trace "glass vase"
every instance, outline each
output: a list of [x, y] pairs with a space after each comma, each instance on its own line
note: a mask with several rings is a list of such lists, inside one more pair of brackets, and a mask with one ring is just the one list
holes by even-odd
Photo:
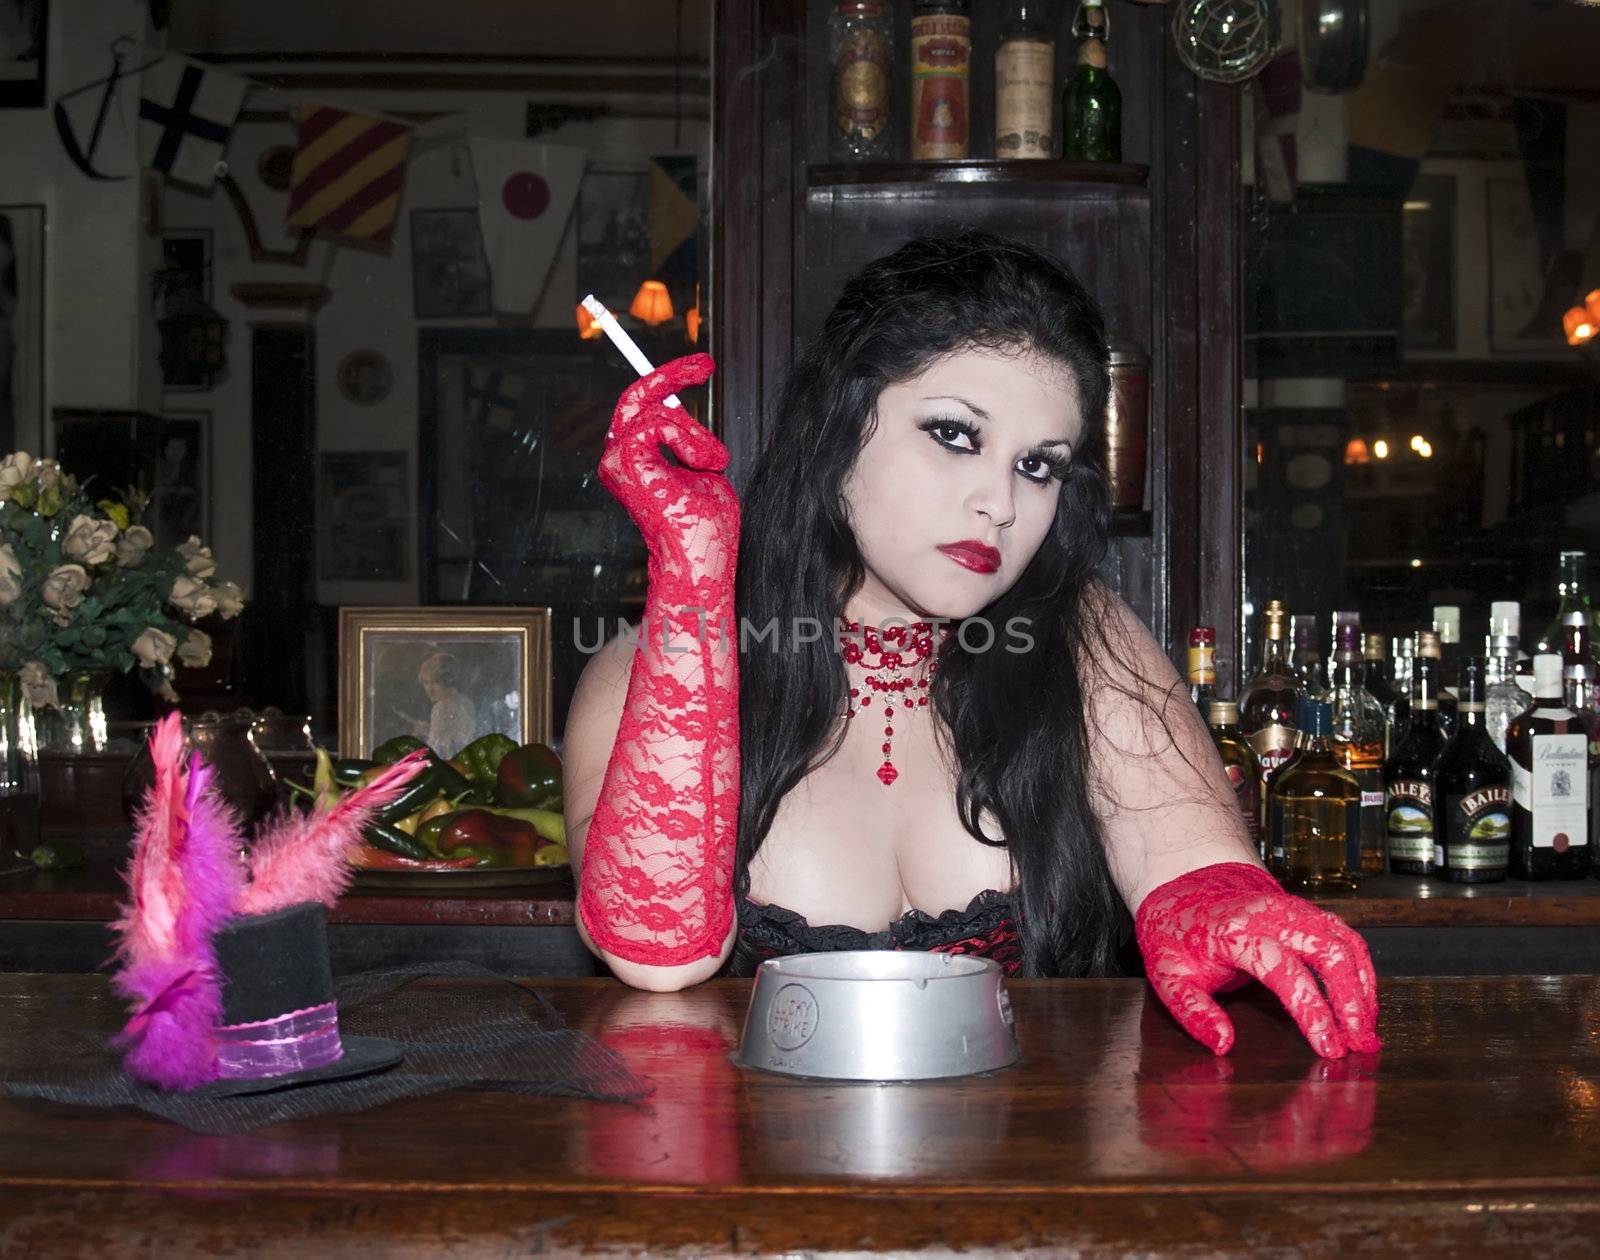
[[0, 856], [0, 861], [9, 867], [13, 855], [28, 856], [38, 843], [40, 803], [37, 730], [33, 711], [24, 694], [18, 672], [0, 670]]
[[104, 706], [104, 694], [113, 676], [112, 671], [97, 669], [72, 669], [62, 674], [58, 689], [59, 705], [46, 724], [45, 748], [52, 753], [77, 754], [103, 751], [107, 743], [107, 721]]

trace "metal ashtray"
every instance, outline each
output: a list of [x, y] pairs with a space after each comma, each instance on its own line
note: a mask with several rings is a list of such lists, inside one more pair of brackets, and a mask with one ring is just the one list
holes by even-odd
[[844, 951], [783, 957], [763, 962], [758, 970], [736, 1060], [744, 1066], [802, 1077], [848, 1080], [893, 1081], [953, 1077], [1005, 1068], [1019, 1059], [1011, 1007], [999, 964], [987, 959], [934, 952], [906, 951]]

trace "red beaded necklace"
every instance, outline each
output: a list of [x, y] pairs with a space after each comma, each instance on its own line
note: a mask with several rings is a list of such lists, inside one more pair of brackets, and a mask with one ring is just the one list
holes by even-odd
[[[931, 623], [923, 622], [884, 627], [881, 634], [874, 628], [841, 617], [842, 657], [847, 664], [858, 664], [867, 672], [864, 680], [868, 691], [880, 694], [885, 720], [883, 749], [884, 761], [875, 774], [888, 787], [899, 775], [892, 762], [893, 717], [896, 697], [908, 711], [929, 706], [928, 690], [936, 665]], [[859, 687], [850, 687], [847, 720], [871, 707], [872, 695], [862, 695]], [[914, 671], [925, 660], [929, 661], [927, 670], [919, 678]]]

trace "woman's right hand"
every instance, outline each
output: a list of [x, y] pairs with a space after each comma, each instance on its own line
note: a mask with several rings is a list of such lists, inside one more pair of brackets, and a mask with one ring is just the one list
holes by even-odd
[[[669, 408], [664, 400], [681, 389], [707, 381], [715, 368], [709, 355], [697, 354], [671, 361], [628, 387], [618, 401], [599, 468], [601, 481], [629, 512], [649, 548], [652, 575], [724, 591], [731, 589], [738, 546], [739, 506], [735, 493], [722, 472], [730, 459], [724, 444], [680, 408]], [[665, 444], [684, 466], [672, 466], [661, 452]]]

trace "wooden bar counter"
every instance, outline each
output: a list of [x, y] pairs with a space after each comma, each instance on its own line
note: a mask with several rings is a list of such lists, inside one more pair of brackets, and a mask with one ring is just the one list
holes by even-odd
[[[718, 980], [681, 994], [641, 994], [607, 980], [547, 980], [538, 985], [568, 1020], [616, 1049], [656, 1092], [641, 1105], [466, 1091], [390, 1104], [368, 1112], [295, 1121], [233, 1138], [201, 1137], [150, 1116], [0, 1099], [0, 1255], [492, 1256], [571, 1253], [788, 1254], [828, 1251], [1173, 1256], [1589, 1255], [1600, 1232], [1600, 981], [1591, 977], [1398, 979], [1384, 983], [1381, 1054], [1319, 1061], [1259, 985], [1226, 1001], [1240, 1034], [1235, 1052], [1218, 1060], [1184, 1037], [1142, 982], [1127, 980], [1013, 982], [1022, 1064], [991, 1076], [909, 1085], [816, 1084], [751, 1072], [732, 1064], [749, 982]], [[26, 1038], [40, 1028], [85, 1020], [103, 976], [0, 975], [0, 1038]]]

